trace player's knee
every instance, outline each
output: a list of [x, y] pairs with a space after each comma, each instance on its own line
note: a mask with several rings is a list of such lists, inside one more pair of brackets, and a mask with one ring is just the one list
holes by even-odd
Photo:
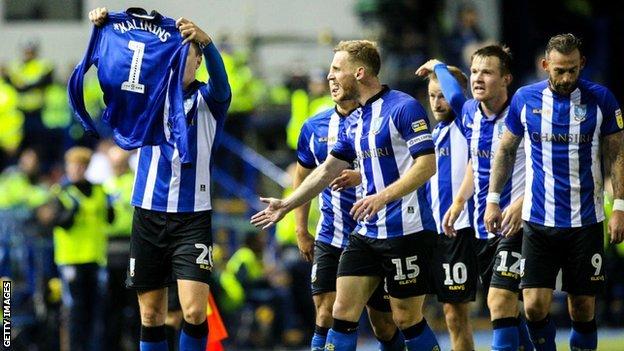
[[531, 321], [540, 321], [544, 319], [548, 315], [549, 309], [548, 305], [543, 301], [539, 299], [536, 299], [529, 302], [525, 300], [524, 305], [525, 314], [527, 319]]
[[577, 296], [575, 297], [569, 296], [569, 304], [570, 316], [573, 321], [591, 321], [594, 317], [594, 313], [595, 301], [593, 297], [585, 296], [581, 297]]
[[159, 326], [164, 325], [166, 318], [166, 314], [162, 311], [155, 309], [145, 309], [141, 311], [141, 321], [143, 325], [150, 327]]
[[421, 321], [423, 317], [421, 313], [406, 313], [402, 311], [393, 311], [393, 320], [396, 326], [400, 329], [405, 329], [410, 327]]
[[359, 314], [353, 311], [353, 308], [351, 304], [342, 302], [336, 300], [333, 306], [332, 313], [333, 318], [338, 319], [350, 321], [353, 320], [358, 320]]
[[493, 319], [512, 317], [516, 317], [518, 312], [517, 301], [517, 295], [513, 292], [500, 289], [501, 290], [490, 290], [488, 294], [487, 300], [487, 304], [491, 315]]
[[206, 309], [201, 306], [193, 306], [186, 308], [184, 311], [184, 319], [187, 323], [194, 324], [194, 325], [201, 324], [206, 318]]
[[387, 341], [391, 340], [394, 336], [397, 330], [397, 328], [392, 319], [388, 320], [389, 321], [384, 320], [376, 321], [372, 326], [373, 331], [377, 339]]
[[458, 306], [454, 306], [449, 304], [445, 304], [444, 307], [445, 319], [449, 330], [454, 333], [458, 333], [466, 329], [468, 320], [467, 318], [467, 314], [462, 311]]
[[316, 319], [316, 324], [323, 327], [331, 327], [333, 318], [332, 317], [332, 312], [331, 305], [330, 307], [324, 308], [319, 307], [317, 310]]

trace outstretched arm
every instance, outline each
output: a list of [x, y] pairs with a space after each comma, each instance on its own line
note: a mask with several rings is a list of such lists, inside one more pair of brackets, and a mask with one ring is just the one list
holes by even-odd
[[333, 156], [329, 155], [324, 163], [315, 169], [300, 185], [291, 195], [284, 199], [266, 198], [260, 198], [261, 201], [270, 204], [266, 209], [255, 214], [251, 219], [251, 223], [256, 226], [266, 229], [273, 225], [284, 217], [287, 213], [309, 201], [327, 187], [334, 178], [339, 175], [341, 171], [349, 167], [349, 163]]

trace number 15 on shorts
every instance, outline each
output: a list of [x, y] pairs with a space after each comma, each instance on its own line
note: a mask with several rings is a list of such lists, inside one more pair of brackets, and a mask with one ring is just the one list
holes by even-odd
[[395, 265], [396, 271], [396, 275], [394, 276], [394, 280], [399, 282], [399, 285], [412, 284], [416, 283], [416, 279], [420, 272], [420, 267], [416, 263], [417, 259], [417, 255], [404, 258], [394, 258], [390, 261]]

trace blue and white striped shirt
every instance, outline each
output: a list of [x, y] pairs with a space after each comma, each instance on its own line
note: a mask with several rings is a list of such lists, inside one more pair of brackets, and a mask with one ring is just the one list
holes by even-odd
[[569, 96], [562, 96], [549, 89], [547, 80], [523, 87], [513, 97], [507, 122], [508, 129], [516, 135], [524, 137], [524, 147], [529, 151], [526, 156], [527, 172], [525, 197], [523, 207], [523, 220], [545, 226], [566, 228], [590, 225], [604, 220], [602, 163], [600, 151], [600, 140], [602, 136], [622, 131], [624, 127], [621, 110], [614, 96], [607, 88], [586, 80], [579, 80], [577, 87]]
[[[370, 99], [361, 109], [361, 115], [347, 126], [345, 133], [341, 134], [331, 153], [335, 157], [348, 162], [352, 162], [357, 159], [362, 177], [362, 186], [366, 196], [378, 193], [396, 181], [408, 171], [413, 164], [413, 159], [423, 154], [434, 153], [434, 147], [429, 128], [427, 114], [420, 103], [407, 94], [384, 87], [380, 93]], [[435, 225], [426, 192], [426, 187], [422, 186], [413, 192], [406, 195], [401, 199], [390, 202], [375, 215], [360, 223], [359, 234], [374, 238], [382, 239], [398, 237], [426, 230], [435, 231]]]
[[[485, 228], [484, 217], [486, 205], [486, 199], [489, 189], [489, 181], [492, 164], [503, 134], [506, 129], [505, 122], [509, 109], [508, 105], [500, 114], [493, 116], [488, 116], [481, 110], [479, 101], [471, 99], [464, 104], [462, 116], [472, 162], [474, 185], [474, 227], [477, 238], [483, 239], [494, 237], [494, 233], [488, 233]], [[524, 195], [525, 161], [524, 148], [522, 144], [518, 149], [511, 177], [505, 185], [501, 194], [500, 207], [503, 209]]]
[[[449, 122], [441, 122], [437, 124], [432, 133], [433, 140], [435, 144], [437, 171], [427, 184], [428, 194], [437, 228], [438, 233], [443, 233], [442, 220], [445, 214], [453, 203], [453, 200], [458, 193], [462, 183], [466, 170], [468, 158], [468, 145], [464, 134], [462, 130], [460, 119], [457, 118]], [[464, 210], [457, 219], [454, 225], [455, 230], [463, 229], [471, 226], [469, 208], [472, 208], [472, 200], [466, 202]]]
[[[437, 171], [427, 184], [428, 194], [437, 228], [438, 233], [443, 233], [442, 221], [446, 213], [452, 204], [461, 186], [466, 170], [468, 158], [468, 146], [460, 117], [452, 120], [439, 122], [434, 128], [432, 134], [435, 146]], [[450, 106], [456, 116], [461, 116], [462, 107], [466, 100], [461, 87], [443, 63], [435, 66], [435, 72], [445, 99]], [[455, 230], [471, 227], [470, 212], [473, 207], [471, 199], [465, 203], [464, 210], [457, 219], [454, 225]]]
[[[357, 118], [352, 116], [343, 116], [334, 107], [317, 114], [306, 121], [303, 126], [298, 140], [297, 155], [299, 164], [305, 168], [312, 169], [323, 163], [337, 141], [339, 134], [344, 132], [347, 118]], [[345, 248], [348, 236], [356, 228], [357, 223], [350, 215], [350, 211], [356, 200], [356, 188], [350, 188], [339, 191], [333, 191], [329, 186], [319, 194], [319, 205], [321, 216], [317, 225], [317, 233], [316, 240], [340, 248]]]
[[[189, 123], [188, 132], [191, 160], [191, 164], [182, 166], [178, 149], [168, 132], [166, 142], [158, 146], [145, 146], [140, 149], [131, 205], [145, 209], [166, 212], [197, 212], [211, 209], [211, 174], [210, 170], [214, 154], [218, 144], [218, 138], [223, 126], [230, 100], [220, 101], [216, 100], [209, 86], [199, 83], [186, 93], [184, 101], [184, 109]], [[163, 123], [167, 122], [167, 116], [163, 116]]]

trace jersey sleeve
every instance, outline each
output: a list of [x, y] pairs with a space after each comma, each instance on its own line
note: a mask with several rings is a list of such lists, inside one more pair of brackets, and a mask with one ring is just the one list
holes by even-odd
[[99, 137], [97, 130], [93, 121], [86, 109], [83, 89], [84, 76], [92, 64], [97, 64], [99, 57], [99, 43], [102, 36], [102, 28], [94, 26], [88, 46], [84, 56], [80, 63], [76, 66], [71, 75], [68, 82], [68, 97], [69, 103], [75, 117], [80, 123], [87, 134]]
[[302, 127], [301, 131], [299, 135], [297, 147], [297, 159], [299, 164], [304, 167], [310, 169], [315, 168], [316, 166], [315, 158], [312, 150], [311, 149], [310, 141], [314, 134], [307, 121]]
[[466, 100], [462, 88], [455, 78], [450, 72], [446, 64], [441, 63], [434, 66], [434, 71], [439, 82], [442, 93], [457, 117], [461, 115], [462, 108]]
[[609, 90], [605, 88], [605, 93], [602, 100], [601, 104], [599, 105], [602, 111], [603, 115], [603, 120], [601, 126], [601, 134], [606, 135], [613, 134], [618, 132], [624, 130], [624, 122], [621, 109], [615, 97]]
[[348, 136], [347, 132], [348, 128], [346, 128], [339, 133], [338, 139], [331, 152], [329, 153], [333, 156], [341, 160], [351, 163], [356, 159], [356, 155], [353, 143]]
[[415, 158], [424, 154], [434, 153], [434, 145], [427, 115], [422, 105], [415, 100], [410, 100], [405, 104], [391, 117], [398, 131], [406, 142], [412, 157]]
[[522, 96], [522, 90], [517, 91], [512, 98], [509, 109], [508, 114], [506, 118], [505, 123], [509, 131], [515, 135], [520, 137], [524, 135], [524, 127], [521, 121], [521, 113], [524, 106], [524, 100]]

